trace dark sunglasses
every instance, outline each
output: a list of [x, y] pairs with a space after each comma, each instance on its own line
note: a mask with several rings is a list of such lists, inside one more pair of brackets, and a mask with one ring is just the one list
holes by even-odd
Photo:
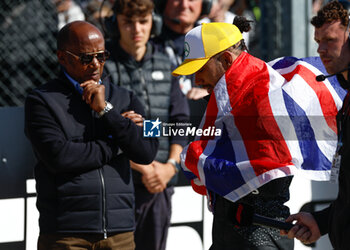
[[110, 55], [110, 54], [107, 50], [105, 51], [87, 53], [83, 53], [80, 55], [79, 56], [69, 51], [64, 51], [67, 53], [80, 60], [80, 62], [84, 65], [90, 64], [96, 56], [97, 60], [101, 63], [104, 63], [108, 58]]

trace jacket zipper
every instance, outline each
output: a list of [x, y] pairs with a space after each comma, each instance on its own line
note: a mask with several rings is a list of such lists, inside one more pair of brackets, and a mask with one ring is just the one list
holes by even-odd
[[103, 175], [102, 170], [103, 169], [98, 169], [101, 181], [102, 187], [102, 225], [104, 237], [104, 239], [107, 239], [106, 220], [106, 197], [105, 184]]
[[[102, 194], [102, 232], [103, 230], [104, 239], [107, 239], [106, 220], [106, 196], [105, 183], [103, 173], [101, 168], [99, 168], [98, 171], [100, 178], [101, 182]], [[92, 110], [92, 134], [93, 132], [92, 138], [95, 138], [95, 123], [94, 118], [96, 114]]]

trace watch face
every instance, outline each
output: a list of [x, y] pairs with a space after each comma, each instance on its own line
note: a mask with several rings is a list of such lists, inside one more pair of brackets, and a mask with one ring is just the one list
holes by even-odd
[[113, 107], [113, 105], [111, 103], [107, 102], [106, 109], [108, 109], [109, 112]]
[[98, 113], [100, 117], [104, 115], [106, 113], [110, 111], [113, 107], [114, 106], [110, 103], [106, 101], [106, 103], [105, 101], [106, 105], [104, 109], [100, 112]]

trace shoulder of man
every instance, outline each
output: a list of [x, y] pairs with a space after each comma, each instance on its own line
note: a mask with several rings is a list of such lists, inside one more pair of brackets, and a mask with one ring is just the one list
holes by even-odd
[[58, 77], [52, 79], [47, 82], [32, 89], [29, 93], [38, 92], [46, 93], [48, 94], [56, 92], [61, 92], [67, 89], [67, 84], [66, 86], [64, 78]]

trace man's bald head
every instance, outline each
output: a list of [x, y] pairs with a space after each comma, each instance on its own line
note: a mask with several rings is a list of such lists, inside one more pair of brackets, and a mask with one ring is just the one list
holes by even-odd
[[[102, 75], [105, 60], [99, 60], [97, 57], [97, 53], [105, 53], [105, 40], [100, 30], [95, 26], [87, 22], [81, 21], [75, 21], [64, 26], [59, 32], [57, 40], [57, 54], [58, 60], [61, 65], [68, 74], [71, 77], [80, 83], [90, 80], [99, 81]], [[91, 58], [87, 61], [82, 59], [83, 58]]]
[[83, 43], [87, 40], [99, 39], [103, 39], [103, 35], [99, 29], [97, 27], [90, 23], [83, 21], [75, 21], [67, 24], [59, 31], [57, 39], [57, 49], [63, 51], [72, 46], [78, 46]]

